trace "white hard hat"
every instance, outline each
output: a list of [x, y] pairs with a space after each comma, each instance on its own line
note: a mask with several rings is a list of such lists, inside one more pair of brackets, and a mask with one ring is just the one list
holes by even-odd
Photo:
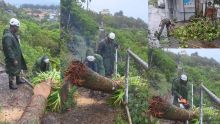
[[187, 81], [187, 76], [184, 74], [182, 74], [180, 78], [182, 79], [180, 80]]
[[45, 63], [49, 63], [50, 60], [47, 58], [45, 59], [44, 60]]
[[112, 33], [109, 33], [108, 37], [113, 40], [115, 39], [115, 33], [111, 32]]
[[9, 22], [10, 25], [20, 27], [20, 22], [15, 18], [11, 18]]
[[93, 56], [87, 56], [87, 60], [91, 62], [95, 60], [95, 57]]

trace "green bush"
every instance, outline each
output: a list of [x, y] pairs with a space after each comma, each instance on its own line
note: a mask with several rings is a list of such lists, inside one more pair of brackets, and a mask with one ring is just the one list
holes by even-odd
[[171, 81], [172, 78], [175, 72], [176, 68], [176, 64], [173, 58], [172, 58], [166, 54], [162, 50], [158, 49], [149, 49], [148, 52], [148, 58], [150, 67], [154, 67], [157, 68], [166, 75], [166, 77], [167, 81]]
[[138, 124], [148, 124], [148, 118], [147, 120], [146, 116], [148, 109], [148, 101], [147, 103], [148, 95], [148, 84], [145, 80], [140, 77], [136, 76], [138, 77], [133, 77], [129, 78], [129, 98], [128, 105], [131, 115], [133, 123]]
[[219, 38], [220, 36], [220, 29], [216, 28], [208, 19], [207, 21], [202, 19], [198, 21], [195, 21], [191, 22], [185, 26], [181, 26], [174, 30], [174, 36], [182, 41], [183, 43], [188, 41], [191, 40], [205, 41], [209, 41], [210, 42]]

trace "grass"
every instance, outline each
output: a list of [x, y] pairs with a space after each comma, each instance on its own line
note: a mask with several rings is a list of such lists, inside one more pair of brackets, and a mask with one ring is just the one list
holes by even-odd
[[44, 72], [40, 73], [35, 77], [32, 79], [32, 83], [35, 85], [41, 82], [42, 81], [49, 79], [52, 79], [53, 80], [52, 87], [52, 91], [48, 98], [47, 106], [47, 110], [49, 111], [56, 112], [61, 112], [62, 107], [61, 104], [61, 99], [60, 92], [62, 83], [60, 77], [60, 71], [56, 71], [55, 69], [52, 71]]
[[119, 88], [121, 89], [117, 89], [112, 95], [108, 101], [109, 104], [115, 106], [119, 106], [123, 104], [124, 100], [125, 92], [124, 88]]
[[49, 111], [56, 112], [60, 112], [61, 110], [61, 101], [60, 90], [56, 90], [52, 92], [48, 98], [48, 100], [47, 107]]
[[121, 114], [117, 114], [115, 120], [115, 124], [128, 124], [128, 122], [123, 118]]
[[63, 108], [64, 111], [75, 106], [76, 102], [74, 102], [73, 95], [77, 90], [77, 87], [73, 86], [68, 94], [67, 99], [67, 100], [64, 105], [64, 110]]

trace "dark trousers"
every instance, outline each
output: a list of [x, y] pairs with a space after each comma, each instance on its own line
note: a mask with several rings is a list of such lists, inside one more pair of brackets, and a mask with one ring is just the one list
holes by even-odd
[[158, 39], [160, 37], [163, 31], [165, 26], [166, 26], [167, 30], [167, 36], [169, 37], [170, 36], [169, 33], [170, 31], [169, 30], [170, 24], [162, 24], [162, 25], [158, 34]]

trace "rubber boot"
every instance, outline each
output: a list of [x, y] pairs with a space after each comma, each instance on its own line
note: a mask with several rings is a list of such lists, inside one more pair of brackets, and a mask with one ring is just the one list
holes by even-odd
[[95, 94], [93, 90], [90, 90], [89, 96], [92, 97], [94, 97]]
[[101, 97], [105, 97], [106, 96], [104, 92], [101, 91]]
[[15, 76], [9, 76], [9, 88], [13, 90], [17, 89], [18, 88], [16, 82]]
[[24, 83], [26, 82], [19, 77], [21, 76], [16, 76], [16, 84], [19, 85]]

